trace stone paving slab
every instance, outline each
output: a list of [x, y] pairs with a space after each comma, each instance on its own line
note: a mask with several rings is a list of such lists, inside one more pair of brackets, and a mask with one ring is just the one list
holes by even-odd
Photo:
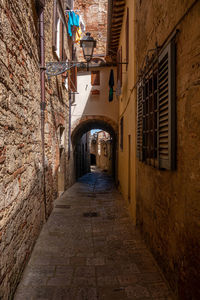
[[147, 249], [139, 233], [130, 221], [126, 206], [121, 196], [115, 188], [112, 179], [104, 173], [98, 171], [84, 176], [57, 200], [53, 211], [48, 221], [44, 226], [35, 246], [29, 262], [24, 272], [14, 298], [16, 300], [91, 300], [172, 300], [173, 296], [151, 254]]

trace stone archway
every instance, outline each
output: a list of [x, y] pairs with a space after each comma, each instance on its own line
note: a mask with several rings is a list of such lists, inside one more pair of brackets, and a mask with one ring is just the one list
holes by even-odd
[[71, 136], [71, 138], [73, 147], [74, 161], [74, 166], [76, 174], [76, 178], [81, 177], [82, 173], [78, 172], [79, 164], [79, 158], [78, 149], [80, 148], [78, 144], [82, 136], [87, 132], [93, 129], [101, 129], [108, 132], [112, 138], [113, 143], [112, 156], [113, 157], [112, 162], [112, 170], [113, 176], [116, 180], [117, 176], [117, 155], [118, 155], [117, 151], [118, 147], [117, 148], [118, 138], [118, 124], [110, 118], [103, 116], [89, 115], [91, 116], [84, 116], [75, 121], [72, 125]]
[[96, 128], [99, 126], [101, 126], [99, 128], [103, 130], [108, 131], [110, 134], [115, 135], [116, 140], [118, 136], [118, 126], [116, 122], [109, 118], [104, 116], [92, 115], [88, 116], [84, 116], [80, 118], [73, 123], [72, 125], [71, 134], [72, 142], [73, 142], [75, 137], [80, 134]]

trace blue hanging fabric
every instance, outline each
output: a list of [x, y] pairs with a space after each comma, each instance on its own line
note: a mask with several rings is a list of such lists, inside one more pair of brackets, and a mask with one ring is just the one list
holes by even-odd
[[72, 12], [68, 12], [69, 19], [68, 20], [68, 30], [69, 36], [72, 36], [72, 32], [71, 28], [73, 25], [73, 17]]
[[73, 12], [73, 14], [74, 26], [79, 27], [79, 15]]
[[80, 27], [79, 26], [80, 22], [79, 21], [79, 15], [74, 13], [75, 12], [71, 11], [69, 12], [68, 13], [69, 18], [68, 21], [68, 30], [69, 36], [72, 36], [72, 26]]

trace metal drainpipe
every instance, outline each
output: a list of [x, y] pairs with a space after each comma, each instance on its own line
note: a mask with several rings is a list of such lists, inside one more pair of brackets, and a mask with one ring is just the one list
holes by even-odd
[[44, 140], [45, 138], [44, 134], [45, 114], [46, 101], [45, 100], [45, 54], [44, 35], [44, 6], [40, 8], [39, 20], [39, 24], [40, 42], [40, 74], [41, 94], [41, 128], [42, 148], [42, 155], [43, 175], [43, 193], [44, 199], [43, 197], [44, 204], [45, 220], [47, 220], [47, 210], [46, 191], [46, 187], [45, 168], [45, 144]]

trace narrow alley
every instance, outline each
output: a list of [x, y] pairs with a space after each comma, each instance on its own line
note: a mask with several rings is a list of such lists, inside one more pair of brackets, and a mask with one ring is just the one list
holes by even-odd
[[200, 106], [200, 0], [47, 0], [0, 0], [0, 300], [129, 300], [200, 300]]
[[170, 292], [154, 260], [141, 239], [139, 232], [135, 229], [130, 220], [127, 209], [121, 200], [121, 196], [115, 187], [112, 178], [105, 173], [93, 167], [93, 171], [80, 178], [80, 180], [69, 189], [56, 201], [54, 209], [48, 221], [44, 226], [38, 239], [15, 296], [15, 300], [55, 299], [76, 300], [104, 300], [146, 299], [171, 299]]

